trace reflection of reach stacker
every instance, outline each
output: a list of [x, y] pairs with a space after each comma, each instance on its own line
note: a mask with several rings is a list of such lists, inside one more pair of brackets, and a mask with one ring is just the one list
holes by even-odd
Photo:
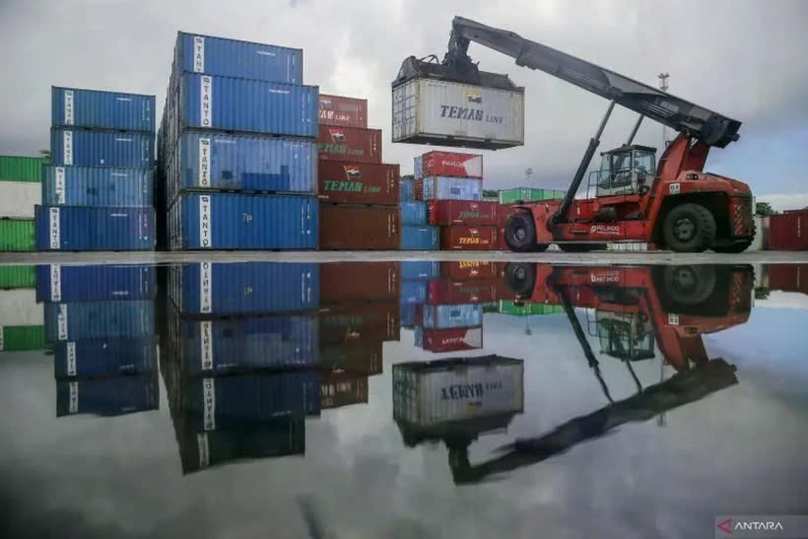
[[[753, 276], [750, 267], [675, 266], [651, 268], [646, 267], [555, 267], [547, 265], [509, 264], [505, 270], [505, 277], [517, 295], [535, 302], [563, 305], [577, 338], [609, 404], [596, 412], [573, 419], [542, 436], [516, 441], [503, 455], [479, 465], [471, 465], [465, 452], [455, 452], [450, 461], [455, 482], [459, 484], [480, 481], [493, 474], [502, 473], [537, 463], [569, 449], [579, 443], [596, 438], [625, 423], [647, 420], [737, 383], [734, 367], [721, 359], [709, 360], [701, 338], [701, 334], [716, 332], [746, 322], [750, 313]], [[574, 310], [576, 306], [595, 309], [594, 323], [603, 353], [626, 362], [638, 387], [637, 394], [622, 401], [614, 402], [600, 372], [599, 365]], [[653, 358], [655, 341], [665, 360], [679, 372], [667, 380], [643, 389], [631, 368], [631, 362]]]
[[[748, 185], [726, 177], [702, 172], [711, 147], [722, 148], [739, 138], [740, 122], [572, 56], [520, 37], [515, 33], [490, 27], [461, 17], [455, 17], [448, 50], [441, 64], [429, 64], [411, 57], [404, 61], [400, 73], [426, 73], [432, 78], [484, 86], [486, 78], [467, 54], [469, 43], [473, 41], [515, 58], [517, 65], [540, 70], [610, 100], [609, 106], [579, 165], [564, 199], [520, 204], [505, 226], [505, 238], [510, 249], [516, 251], [542, 251], [555, 241], [566, 251], [586, 251], [601, 246], [604, 241], [635, 241], [650, 242], [678, 252], [699, 252], [709, 249], [720, 252], [741, 252], [749, 246], [754, 236], [752, 197]], [[596, 197], [575, 200], [576, 195], [615, 103], [641, 114], [623, 147], [603, 153], [601, 168], [590, 175], [590, 186], [594, 185]], [[657, 164], [656, 149], [632, 144], [643, 117], [648, 117], [678, 132], [678, 136], [664, 151]]]

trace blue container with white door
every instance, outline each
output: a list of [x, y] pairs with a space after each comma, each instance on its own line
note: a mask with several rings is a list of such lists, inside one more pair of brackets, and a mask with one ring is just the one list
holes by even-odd
[[73, 128], [77, 127], [147, 132], [152, 134], [155, 130], [155, 95], [149, 95], [59, 87], [52, 87], [52, 127], [63, 126]]
[[401, 250], [417, 250], [432, 251], [440, 249], [440, 242], [439, 227], [423, 225], [421, 226], [401, 226]]
[[82, 166], [98, 166], [137, 168], [150, 168], [154, 167], [155, 137], [154, 133], [130, 132], [95, 131], [76, 128], [55, 127], [51, 129], [51, 164], [55, 166], [77, 165]]
[[182, 32], [178, 32], [175, 50], [175, 66], [184, 72], [198, 73], [293, 84], [302, 84], [303, 50], [266, 44]]
[[96, 265], [78, 266], [55, 264], [36, 266], [36, 302], [64, 302], [147, 299], [154, 299], [156, 295], [156, 267], [149, 265]]
[[40, 251], [70, 250], [75, 251], [102, 251], [153, 250], [155, 246], [155, 210], [151, 207], [105, 207], [69, 206], [45, 206], [35, 205], [34, 213], [36, 249]]
[[67, 166], [44, 166], [41, 183], [42, 191], [42, 204], [57, 206], [129, 206], [138, 207], [154, 205], [154, 169], [140, 168]]

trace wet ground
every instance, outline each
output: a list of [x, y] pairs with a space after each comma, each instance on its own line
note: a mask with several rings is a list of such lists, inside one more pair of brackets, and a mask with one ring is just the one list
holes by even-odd
[[0, 487], [3, 537], [713, 537], [716, 514], [808, 514], [808, 264], [676, 264], [678, 259], [647, 267], [636, 256], [627, 260], [559, 259], [556, 264], [500, 260], [386, 261], [369, 263], [194, 262], [91, 266], [84, 262], [0, 268], [0, 402], [5, 413], [0, 428]]

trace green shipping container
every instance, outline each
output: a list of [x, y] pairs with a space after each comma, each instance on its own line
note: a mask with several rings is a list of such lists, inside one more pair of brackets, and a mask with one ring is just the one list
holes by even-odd
[[41, 182], [41, 167], [45, 162], [45, 158], [35, 157], [0, 156], [0, 181]]
[[560, 199], [564, 198], [566, 191], [561, 190], [522, 188], [513, 188], [499, 191], [499, 200], [500, 204], [514, 204], [520, 201], [527, 202]]
[[0, 289], [35, 288], [35, 266], [0, 266]]
[[43, 325], [34, 325], [32, 326], [12, 326], [0, 327], [0, 351], [43, 350], [47, 348], [45, 341], [45, 333]]
[[488, 303], [484, 303], [483, 306], [483, 313], [498, 313], [499, 311], [499, 306], [497, 302], [492, 302]]
[[499, 303], [499, 313], [511, 316], [524, 316], [547, 315], [563, 313], [564, 311], [563, 306], [538, 303], [518, 303], [508, 300], [501, 300]]
[[35, 251], [35, 243], [34, 220], [16, 220], [0, 219], [0, 252]]

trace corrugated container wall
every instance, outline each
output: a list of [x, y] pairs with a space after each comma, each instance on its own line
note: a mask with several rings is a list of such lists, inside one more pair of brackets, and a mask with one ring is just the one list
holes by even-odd
[[169, 213], [169, 238], [172, 249], [316, 249], [318, 239], [318, 202], [316, 197], [287, 195], [250, 195], [228, 193], [184, 194], [172, 206]]
[[45, 163], [45, 159], [40, 157], [1, 156], [0, 157], [0, 181], [33, 182], [40, 182], [41, 167]]
[[414, 181], [413, 176], [409, 175], [407, 176], [403, 176], [400, 180], [400, 199], [402, 202], [409, 201], [415, 201]]
[[169, 200], [173, 200], [182, 189], [204, 189], [209, 188], [260, 191], [295, 192], [315, 192], [317, 188], [317, 147], [315, 142], [282, 138], [271, 138], [259, 136], [210, 133], [187, 132], [180, 135], [178, 149], [170, 164]]
[[43, 170], [41, 189], [42, 197], [42, 204], [56, 206], [154, 206], [154, 169], [68, 166], [45, 166]]
[[398, 250], [400, 246], [400, 218], [398, 206], [388, 207], [377, 206], [373, 207], [350, 206], [344, 205], [321, 205], [320, 210], [320, 249], [345, 250]]
[[158, 343], [153, 337], [146, 338], [115, 338], [57, 342], [54, 348], [54, 378], [118, 376], [156, 372], [158, 365]]
[[155, 245], [155, 210], [151, 207], [133, 208], [129, 207], [35, 206], [36, 246], [39, 251], [62, 250], [83, 251], [106, 250], [153, 250]]
[[449, 226], [454, 224], [477, 225], [498, 225], [498, 210], [499, 204], [495, 202], [478, 201], [446, 200], [432, 201], [427, 208], [429, 224]]
[[141, 338], [155, 335], [155, 311], [154, 300], [135, 300], [131, 301], [107, 301], [64, 303], [44, 303], [44, 318], [47, 340], [51, 342], [120, 337]]
[[770, 216], [769, 233], [769, 245], [771, 250], [778, 250], [797, 251], [808, 250], [808, 210], [801, 210], [799, 211], [790, 211], [785, 213]]
[[438, 176], [431, 176], [419, 180], [415, 180], [415, 194], [417, 199], [422, 200], [470, 200], [481, 201], [482, 197], [482, 181], [478, 179], [462, 178]]
[[169, 296], [183, 315], [224, 316], [243, 314], [257, 314], [286, 313], [316, 309], [320, 302], [320, 269], [317, 264], [251, 262], [247, 263], [218, 263], [203, 262], [196, 264], [169, 267]]
[[155, 95], [149, 95], [56, 87], [52, 87], [52, 121], [51, 126], [77, 127], [149, 132], [155, 133]]
[[406, 280], [402, 281], [401, 288], [400, 304], [421, 304], [426, 303], [428, 286], [427, 285], [427, 281], [423, 279], [415, 279], [413, 280]]
[[482, 325], [483, 317], [482, 306], [478, 304], [465, 304], [461, 305], [425, 305], [423, 308], [423, 327], [426, 329], [451, 329], [463, 327], [470, 327]]
[[41, 187], [39, 183], [18, 181], [0, 181], [0, 218], [31, 219], [34, 217], [34, 206], [41, 203]]
[[401, 264], [402, 279], [406, 280], [419, 279], [432, 279], [440, 276], [440, 266], [438, 261], [403, 261]]
[[306, 137], [316, 137], [318, 121], [318, 87], [187, 73], [183, 75], [180, 85], [180, 128], [197, 128]]
[[317, 137], [319, 152], [319, 160], [330, 160], [367, 163], [382, 163], [382, 131], [378, 129], [369, 129], [320, 125]]
[[428, 251], [440, 249], [440, 234], [439, 227], [421, 225], [423, 226], [401, 226], [401, 250], [421, 250]]
[[143, 376], [125, 376], [110, 378], [67, 380], [59, 380], [56, 384], [56, 393], [57, 417], [75, 414], [90, 414], [102, 416], [115, 416], [159, 409], [159, 385], [156, 373]]
[[344, 126], [349, 127], [367, 128], [368, 104], [366, 99], [353, 98], [349, 97], [320, 94], [319, 99], [319, 121], [320, 125]]
[[[398, 299], [400, 292], [400, 262], [338, 262], [325, 264], [320, 267], [321, 291], [322, 305], [329, 305], [335, 303], [392, 300]], [[356, 279], [360, 274], [362, 279]]]
[[320, 160], [318, 168], [319, 195], [322, 202], [391, 205], [399, 202], [399, 165], [395, 165], [364, 163], [354, 163]]
[[154, 299], [156, 295], [156, 267], [148, 265], [106, 265], [78, 266], [51, 264], [36, 266], [36, 288], [37, 302], [67, 302], [146, 299]]
[[92, 131], [78, 129], [52, 128], [51, 133], [51, 163], [56, 166], [76, 165], [85, 166], [101, 166], [135, 168], [152, 168], [154, 164], [155, 138], [154, 134]]
[[425, 202], [401, 202], [399, 206], [401, 213], [401, 222], [402, 226], [407, 225], [427, 225], [427, 208]]
[[496, 250], [498, 247], [498, 235], [499, 229], [495, 226], [476, 226], [454, 225], [447, 227], [442, 227], [441, 232], [441, 248], [445, 250]]
[[43, 350], [47, 348], [44, 335], [44, 325], [20, 325], [18, 326], [3, 326], [0, 330], [0, 351], [15, 351], [38, 350]]
[[357, 377], [350, 373], [345, 373], [338, 371], [331, 371], [321, 377], [321, 409], [332, 409], [353, 404], [362, 403], [368, 403], [368, 378], [364, 376]]
[[36, 284], [36, 267], [32, 265], [20, 265], [18, 266], [0, 266], [0, 289], [35, 288]]
[[178, 32], [175, 48], [175, 68], [187, 72], [293, 84], [302, 84], [303, 76], [303, 51], [299, 49], [266, 44], [242, 41], [225, 38]]
[[36, 246], [35, 237], [35, 229], [33, 220], [8, 220], [2, 219], [0, 222], [0, 252], [17, 252], [34, 251]]
[[361, 342], [365, 343], [399, 340], [399, 305], [396, 300], [380, 302], [361, 302], [321, 307], [319, 315], [319, 341], [321, 345], [341, 345], [346, 343], [346, 334], [352, 334], [349, 338], [353, 343]]
[[416, 78], [394, 87], [392, 98], [392, 142], [430, 143], [445, 146], [460, 146], [490, 149], [505, 148], [524, 145], [524, 90], [513, 91], [421, 78]]

